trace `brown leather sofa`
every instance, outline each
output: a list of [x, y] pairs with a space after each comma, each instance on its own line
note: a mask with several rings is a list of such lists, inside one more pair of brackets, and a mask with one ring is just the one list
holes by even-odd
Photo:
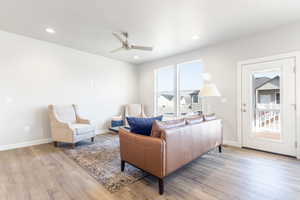
[[124, 171], [125, 163], [128, 163], [157, 177], [159, 181], [159, 193], [163, 194], [164, 191], [163, 178], [205, 153], [214, 148], [218, 147], [220, 153], [222, 150], [222, 122], [219, 118], [211, 121], [193, 120], [185, 119], [187, 120], [178, 120], [170, 122], [154, 122], [152, 130], [151, 136], [146, 136], [132, 133], [125, 129], [121, 129], [119, 133], [120, 141], [121, 165], [121, 170]]

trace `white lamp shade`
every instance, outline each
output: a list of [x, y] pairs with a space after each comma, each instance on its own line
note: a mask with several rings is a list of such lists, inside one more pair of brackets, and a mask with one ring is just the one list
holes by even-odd
[[221, 95], [215, 84], [211, 83], [208, 83], [204, 84], [204, 86], [200, 91], [199, 95], [203, 97], [216, 96], [216, 97], [221, 96]]

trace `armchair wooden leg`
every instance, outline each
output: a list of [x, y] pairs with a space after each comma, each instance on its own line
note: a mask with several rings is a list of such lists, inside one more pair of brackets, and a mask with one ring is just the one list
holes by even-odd
[[58, 142], [56, 141], [53, 142], [54, 146], [54, 147], [58, 147]]
[[218, 147], [219, 153], [222, 153], [222, 145], [219, 145]]
[[159, 193], [161, 196], [164, 192], [164, 183], [163, 179], [159, 178], [158, 177], [159, 189]]
[[125, 161], [122, 160], [121, 163], [121, 171], [123, 172], [125, 168]]
[[92, 137], [91, 140], [91, 142], [94, 142], [95, 141], [95, 137]]

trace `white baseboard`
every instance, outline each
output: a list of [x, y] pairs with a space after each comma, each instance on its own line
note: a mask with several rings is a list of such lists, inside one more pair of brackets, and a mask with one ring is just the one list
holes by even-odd
[[[46, 138], [48, 139], [43, 139], [35, 140], [24, 142], [13, 144], [4, 145], [0, 146], [0, 151], [2, 151], [14, 149], [19, 148], [32, 146], [37, 145], [49, 143], [53, 141], [52, 138]], [[104, 134], [108, 132], [108, 129], [99, 129], [101, 130], [97, 130], [97, 135], [102, 134]]]
[[25, 147], [36, 145], [48, 143], [52, 142], [52, 139], [50, 138], [46, 138], [48, 139], [42, 139], [30, 141], [13, 144], [5, 145], [0, 146], [0, 151], [8, 150], [13, 149]]
[[[53, 141], [52, 140], [51, 138], [46, 138], [48, 139], [42, 139], [30, 141], [13, 144], [5, 145], [0, 146], [0, 151], [10, 150], [13, 149], [25, 147], [32, 146], [36, 145], [49, 143]], [[239, 147], [241, 147], [241, 145], [236, 141], [224, 140], [223, 143], [225, 145]], [[97, 130], [97, 135], [104, 134], [108, 132], [108, 129], [101, 129]]]
[[238, 143], [240, 142], [228, 140], [224, 140], [223, 143], [225, 145], [237, 147], [240, 147], [241, 149], [241, 144]]

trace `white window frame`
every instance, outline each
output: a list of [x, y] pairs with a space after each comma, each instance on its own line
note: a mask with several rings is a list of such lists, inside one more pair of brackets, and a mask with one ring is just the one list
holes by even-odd
[[[158, 114], [158, 110], [157, 105], [158, 107], [157, 89], [158, 85], [157, 84], [157, 74], [158, 70], [164, 68], [173, 67], [175, 70], [174, 76], [175, 82], [174, 93], [175, 91], [175, 113], [174, 118], [177, 118], [181, 116], [180, 113], [180, 72], [180, 65], [192, 63], [197, 62], [201, 63], [204, 68], [204, 64], [202, 60], [198, 59], [194, 60], [185, 62], [180, 62], [162, 67], [161, 67], [154, 69], [154, 110], [154, 114], [156, 115]], [[199, 77], [200, 78], [201, 78], [200, 74]]]

